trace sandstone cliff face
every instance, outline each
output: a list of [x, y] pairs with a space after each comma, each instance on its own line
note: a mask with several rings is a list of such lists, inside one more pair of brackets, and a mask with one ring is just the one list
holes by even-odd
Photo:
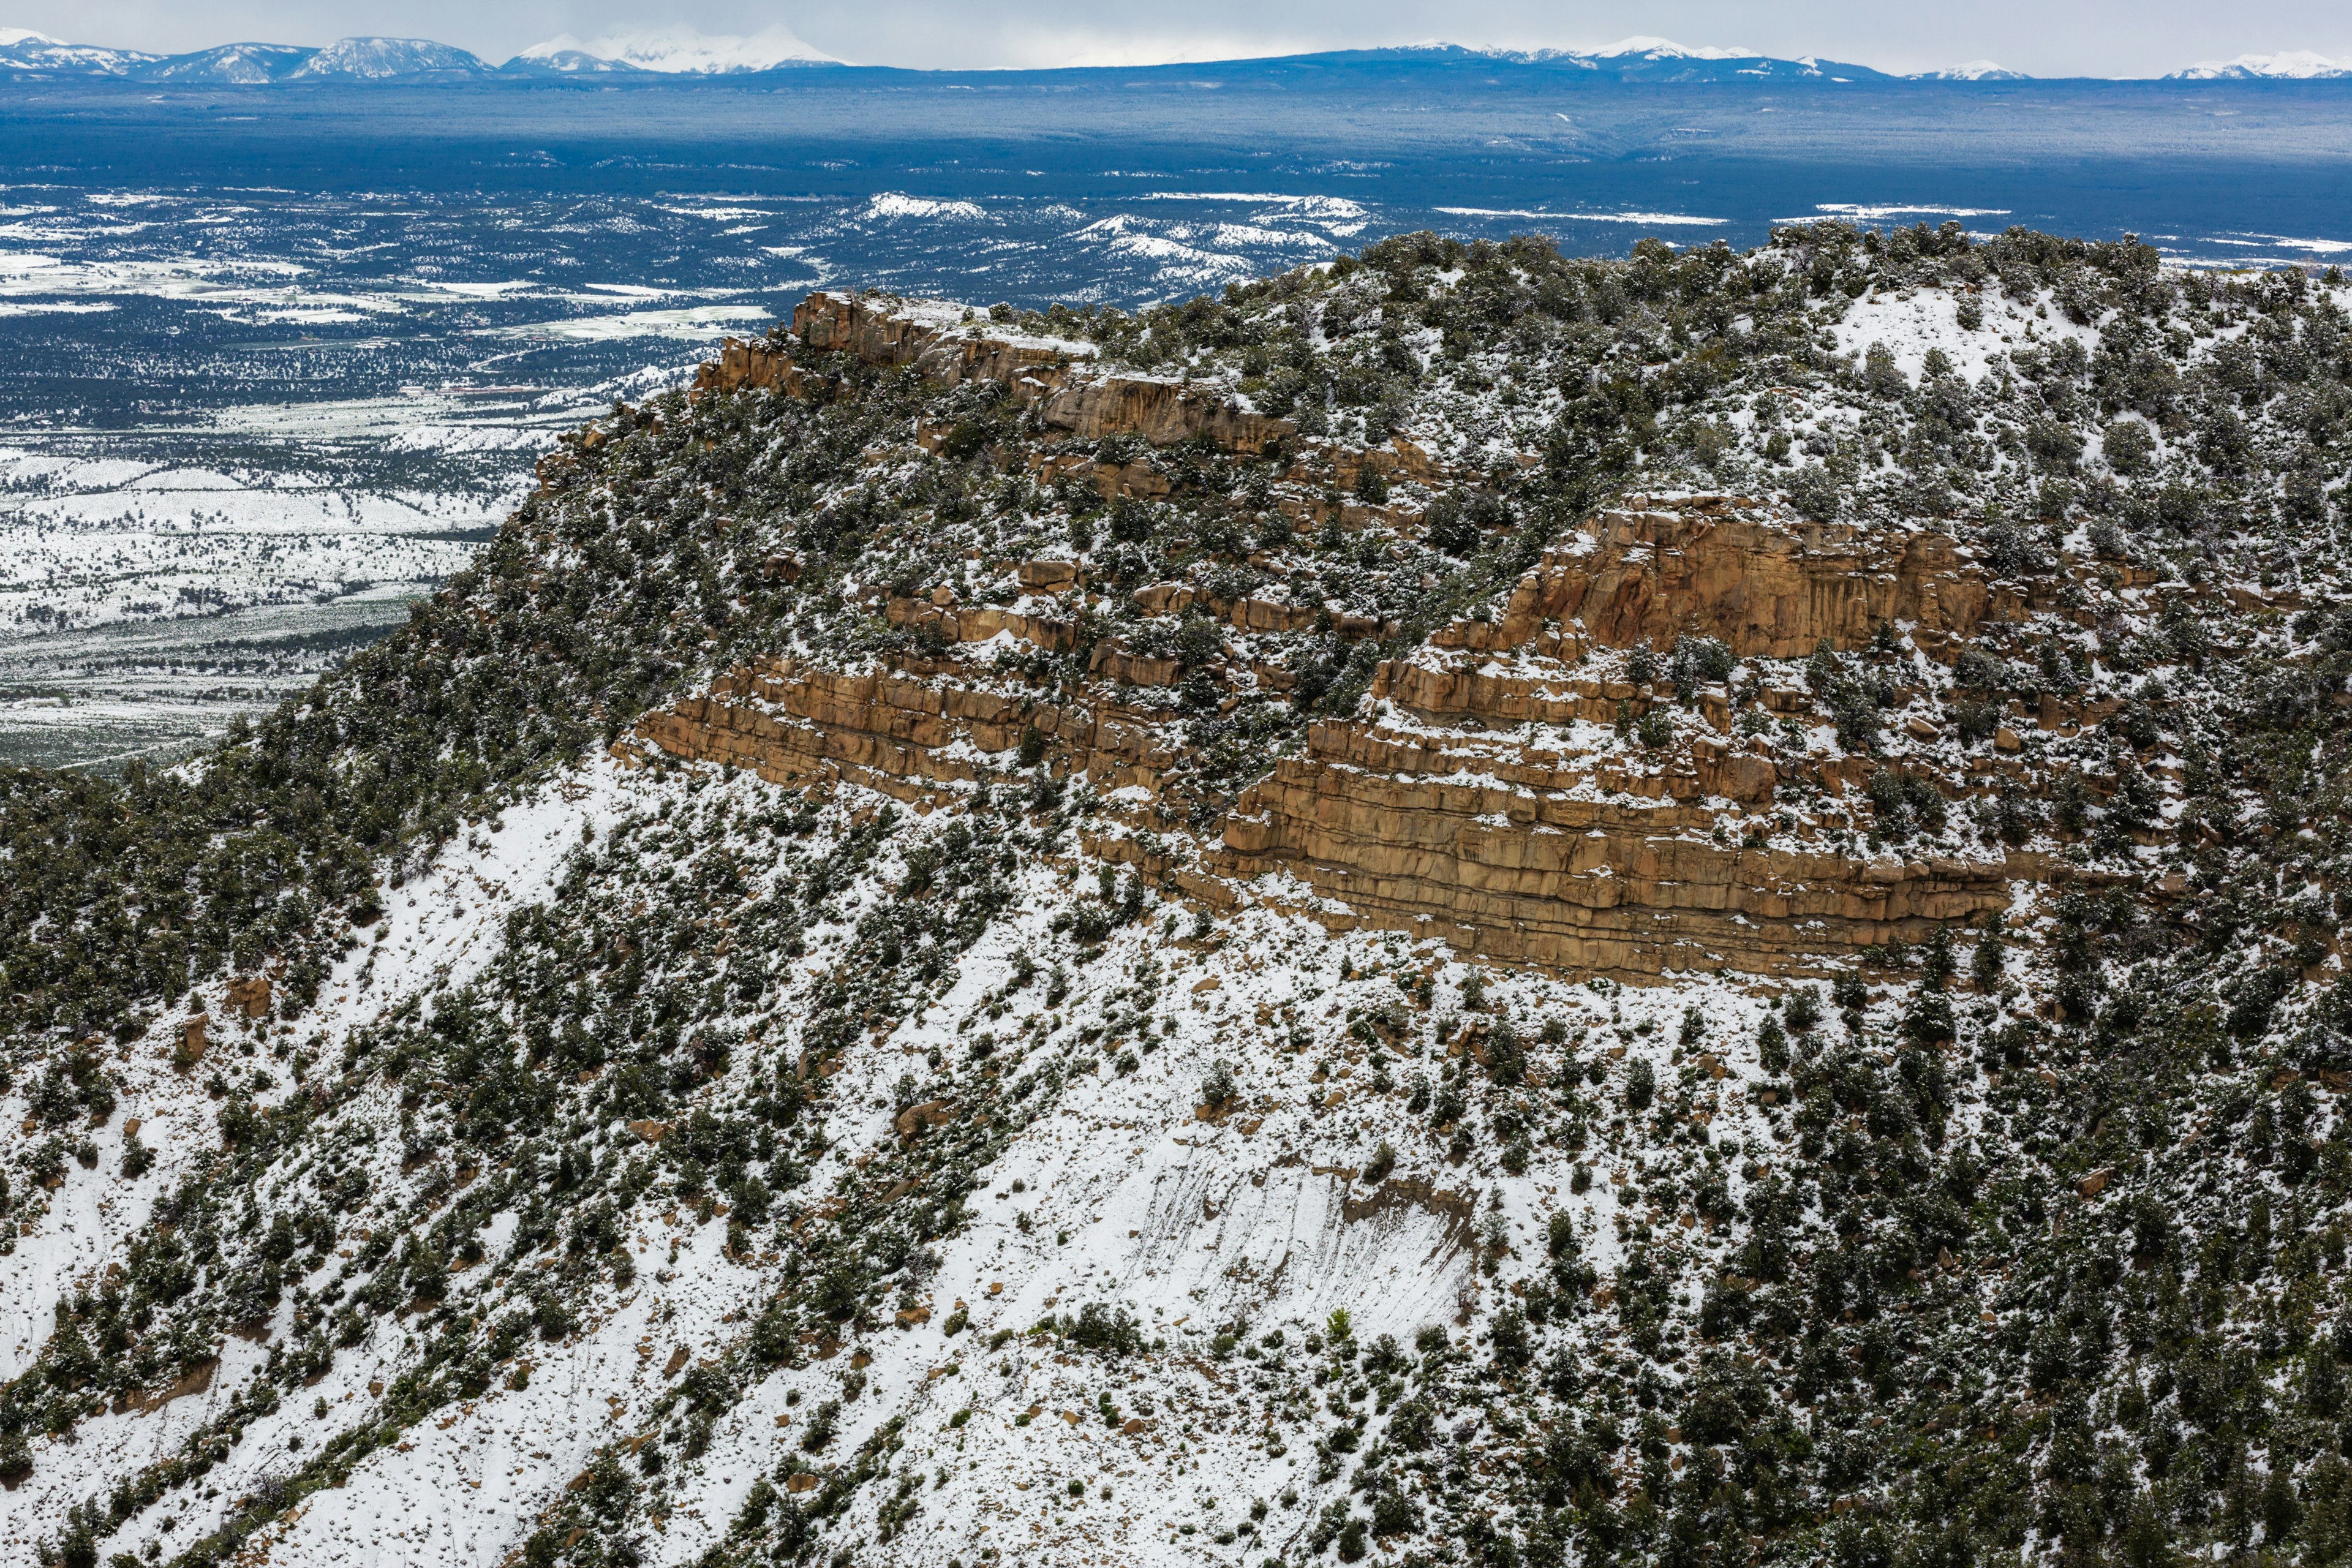
[[804, 378], [788, 355], [765, 343], [729, 338], [724, 341], [718, 359], [698, 366], [695, 386], [696, 392], [735, 392], [748, 388], [780, 391], [795, 397], [804, 395]]
[[[1032, 561], [1001, 568], [1011, 596], [962, 604], [950, 588], [881, 602], [891, 624], [920, 632], [935, 653], [852, 674], [783, 659], [739, 671], [704, 696], [647, 721], [619, 751], [731, 763], [779, 783], [856, 782], [908, 800], [941, 800], [1009, 769], [1021, 748], [1108, 797], [1113, 816], [1173, 835], [1151, 849], [1097, 844], [1223, 907], [1255, 896], [1295, 904], [1328, 923], [1439, 935], [1464, 953], [1637, 979], [1695, 970], [1803, 974], [1870, 944], [1917, 940], [2009, 906], [2011, 881], [2040, 869], [2024, 857], [1907, 856], [1857, 840], [1853, 796], [1876, 765], [1869, 757], [1788, 753], [1733, 732], [1735, 705], [1807, 713], [1803, 689], [1674, 693], [1626, 679], [1623, 659], [1593, 652], [1710, 636], [1744, 658], [1785, 659], [1865, 644], [1886, 621], [1901, 621], [1927, 650], [2025, 608], [1944, 536], [1820, 524], [1743, 497], [1638, 500], [1595, 515], [1519, 580], [1496, 616], [1439, 626], [1422, 647], [1380, 663], [1369, 693], [1378, 716], [1320, 722], [1195, 836], [1185, 715], [1137, 695], [1187, 678], [1178, 658], [1093, 631], [1076, 682], [1053, 694], [957, 654], [971, 643], [1069, 653], [1100, 597], [1074, 562]], [[1202, 386], [1096, 374], [1086, 355], [888, 302], [818, 294], [795, 310], [792, 343], [730, 344], [700, 384], [813, 395], [811, 372], [792, 355], [839, 353], [947, 382], [1002, 378], [1054, 433], [1077, 439], [1130, 434], [1161, 445], [1199, 438], [1245, 455], [1294, 434]], [[1134, 611], [1161, 623], [1205, 615], [1244, 639], [1395, 637], [1399, 626], [1261, 589], [1224, 601], [1182, 581], [1129, 590]], [[1307, 515], [1340, 483], [1353, 490], [1368, 469], [1431, 488], [1452, 479], [1402, 439], [1364, 451], [1303, 442], [1282, 467], [1293, 489], [1275, 504]], [[1034, 475], [1085, 477], [1108, 494], [1165, 494], [1169, 481], [1151, 465], [1048, 448], [1028, 454]], [[1296, 677], [1280, 657], [1214, 667], [1215, 687], [1286, 690]], [[1671, 694], [1685, 698], [1670, 739], [1628, 749], [1623, 730]], [[1938, 778], [1962, 795], [1999, 779]]]
[[1464, 647], [1517, 647], [1538, 637], [1545, 623], [1570, 624], [1599, 646], [1625, 648], [1645, 640], [1663, 650], [1685, 635], [1717, 637], [1741, 657], [1802, 658], [1824, 641], [1840, 649], [1858, 647], [1888, 620], [1912, 624], [1930, 643], [1968, 633], [1990, 616], [2014, 618], [2024, 607], [2013, 593], [1997, 594], [1948, 536], [1931, 532], [1881, 536], [1851, 526], [1814, 523], [1738, 497], [1698, 497], [1604, 511], [1587, 521], [1571, 545], [1552, 552], [1521, 582], [1503, 617], [1488, 629], [1465, 628]]
[[[1089, 345], [1023, 341], [994, 331], [990, 324], [911, 312], [898, 302], [819, 292], [812, 294], [794, 310], [791, 332], [811, 356], [839, 352], [884, 369], [911, 367], [940, 385], [983, 379], [1006, 382], [1024, 406], [1042, 403], [1041, 417], [1047, 430], [1082, 441], [1133, 434], [1159, 447], [1203, 438], [1224, 451], [1253, 455], [1297, 434], [1294, 423], [1253, 413], [1211, 389], [1181, 382], [1095, 373]], [[777, 388], [799, 396], [803, 376], [788, 344], [728, 341], [719, 360], [702, 368], [697, 391], [730, 392], [747, 387]]]
[[1219, 397], [1179, 383], [1123, 377], [1108, 377], [1063, 385], [1046, 397], [1044, 416], [1047, 427], [1086, 440], [1118, 434], [1135, 434], [1159, 446], [1190, 439], [1205, 439], [1224, 451], [1253, 455], [1296, 433], [1291, 422], [1247, 412]]
[[1154, 794], [1176, 754], [1171, 737], [1149, 720], [1102, 702], [1053, 703], [1026, 695], [987, 690], [940, 675], [883, 669], [843, 674], [786, 659], [740, 671], [699, 697], [646, 720], [619, 749], [625, 758], [642, 759], [651, 747], [674, 757], [742, 767], [773, 783], [827, 786], [845, 779], [908, 801], [946, 795], [947, 787], [985, 779], [1032, 728], [1056, 745], [1060, 764], [1107, 792], [1136, 785]]
[[[1369, 927], [1441, 936], [1462, 952], [1636, 979], [1696, 970], [1801, 975], [1868, 944], [1923, 939], [2009, 906], [2011, 880], [2040, 874], [2038, 861], [1849, 852], [1824, 839], [1800, 847], [1775, 830], [1776, 766], [1761, 751], [1727, 736], [1699, 737], [1649, 760], [1523, 745], [1507, 736], [1402, 720], [1315, 723], [1301, 754], [1282, 758], [1181, 860], [1186, 889], [1223, 907], [1247, 898], [1266, 872], [1286, 873], [1314, 899], [1273, 892], [1337, 928]], [[1116, 680], [1164, 685], [1173, 675], [1102, 644], [1093, 662], [1100, 690], [1075, 703], [982, 685], [950, 666], [844, 674], [782, 660], [742, 672], [641, 726], [619, 752], [633, 760], [658, 753], [748, 769], [772, 782], [824, 787], [849, 781], [908, 800], [941, 800], [1002, 772], [1031, 730], [1063, 770], [1159, 825], [1181, 811], [1152, 815], [1186, 751], [1182, 729], [1159, 712], [1118, 704]], [[1529, 710], [1520, 679], [1455, 676], [1402, 660], [1384, 667], [1375, 690], [1424, 710], [1502, 728]], [[1636, 695], [1620, 683], [1561, 679], [1547, 710], [1611, 709]]]
[[1858, 858], [1832, 849], [1795, 850], [1747, 837], [1769, 826], [1769, 808], [1773, 765], [1727, 744], [1698, 743], [1655, 772], [1456, 735], [1435, 737], [1373, 723], [1316, 724], [1304, 756], [1282, 759], [1222, 825], [1235, 874], [1286, 868], [1368, 926], [1443, 936], [1460, 952], [1630, 977], [1727, 969], [1754, 973], [1815, 973], [1822, 960], [1897, 937], [1911, 942], [2009, 905], [2005, 879], [2018, 872], [2002, 862]]

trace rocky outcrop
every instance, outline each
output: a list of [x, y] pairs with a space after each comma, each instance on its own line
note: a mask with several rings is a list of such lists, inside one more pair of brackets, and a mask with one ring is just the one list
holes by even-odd
[[1161, 447], [1202, 438], [1226, 451], [1253, 456], [1296, 433], [1293, 423], [1247, 411], [1216, 390], [1177, 382], [1110, 376], [1091, 380], [1075, 380], [1056, 389], [1045, 400], [1043, 417], [1048, 428], [1086, 441], [1119, 434], [1133, 434]]
[[1071, 647], [1074, 629], [1070, 619], [1064, 616], [1033, 613], [994, 605], [961, 604], [950, 599], [892, 597], [885, 601], [884, 615], [892, 625], [918, 629], [931, 628], [943, 643], [985, 642], [1005, 635], [1045, 651], [1066, 651]]
[[794, 397], [805, 395], [803, 377], [783, 347], [766, 342], [747, 342], [730, 337], [723, 341], [719, 358], [699, 365], [694, 385], [695, 393], [731, 393], [747, 389], [776, 390]]
[[1840, 649], [1860, 646], [1888, 620], [1910, 623], [1930, 643], [1968, 633], [1985, 618], [2021, 615], [2024, 605], [2013, 591], [2000, 593], [1948, 535], [1816, 523], [1742, 498], [1700, 497], [1603, 511], [1587, 521], [1570, 545], [1550, 552], [1518, 584], [1503, 616], [1486, 628], [1464, 628], [1465, 647], [1512, 648], [1533, 641], [1547, 626], [1570, 626], [1601, 647], [1627, 647], [1644, 640], [1664, 650], [1684, 636], [1716, 637], [1742, 657], [1801, 658], [1825, 640]]
[[820, 669], [786, 658], [737, 672], [698, 697], [646, 720], [615, 751], [625, 760], [642, 760], [654, 750], [677, 758], [741, 767], [777, 784], [858, 784], [904, 800], [940, 796], [983, 778], [1012, 759], [1032, 729], [1055, 749], [1057, 768], [1084, 775], [1104, 792], [1138, 786], [1156, 795], [1177, 757], [1177, 736], [1151, 720], [1102, 701], [1056, 702], [984, 689], [950, 677], [881, 669], [847, 673]]
[[748, 388], [772, 388], [804, 395], [807, 372], [795, 362], [795, 343], [810, 357], [840, 352], [877, 368], [912, 368], [939, 385], [982, 380], [1003, 381], [1023, 406], [1043, 404], [1039, 415], [1046, 429], [1081, 441], [1132, 434], [1158, 447], [1204, 439], [1225, 450], [1252, 456], [1297, 435], [1294, 423], [1252, 412], [1215, 384], [1097, 373], [1091, 344], [1023, 338], [983, 321], [884, 297], [861, 297], [819, 291], [807, 296], [794, 310], [789, 342], [727, 340], [718, 359], [700, 367], [696, 390], [725, 394]]
[[1727, 969], [1757, 973], [1812, 973], [1824, 959], [1898, 937], [1911, 942], [2008, 905], [2007, 879], [2024, 871], [2003, 861], [1848, 856], [1823, 841], [1801, 849], [1772, 835], [1773, 763], [1730, 743], [1702, 741], [1656, 767], [1612, 757], [1584, 757], [1348, 721], [1314, 725], [1305, 754], [1280, 760], [1222, 825], [1234, 876], [1286, 870], [1350, 912], [1337, 921], [1443, 937], [1456, 949], [1504, 960], [1630, 976]]
[[[1218, 904], [1254, 895], [1290, 902], [1328, 923], [1435, 934], [1465, 953], [1633, 978], [1708, 970], [1805, 974], [1870, 944], [1917, 940], [2008, 906], [2010, 880], [2035, 872], [2022, 858], [1908, 856], [1856, 841], [1872, 818], [1850, 804], [1878, 764], [1869, 757], [1793, 752], [1735, 735], [1731, 693], [1639, 686], [1591, 651], [1714, 637], [1744, 658], [1790, 658], [1864, 644], [1892, 620], [1931, 650], [2026, 607], [1945, 534], [1817, 523], [1752, 500], [1706, 496], [1637, 501], [1593, 515], [1518, 581], [1498, 614], [1439, 627], [1421, 647], [1380, 664], [1370, 689], [1377, 716], [1319, 723], [1187, 848], [1172, 843], [1199, 804], [1181, 795], [1186, 718], [1138, 694], [1192, 679], [1165, 647], [1098, 635], [1055, 695], [987, 670], [958, 647], [1008, 639], [1055, 654], [1076, 651], [1087, 607], [1101, 604], [1076, 562], [997, 563], [1001, 604], [960, 604], [951, 586], [878, 600], [887, 620], [919, 636], [898, 667], [845, 673], [782, 660], [746, 669], [641, 726], [618, 752], [730, 763], [783, 784], [856, 783], [905, 799], [941, 800], [1013, 768], [1024, 752], [1168, 830], [1148, 848], [1097, 845]], [[887, 300], [816, 293], [796, 310], [790, 339], [727, 346], [704, 384], [809, 393], [815, 355], [839, 353], [947, 382], [1001, 378], [1047, 427], [1084, 440], [1116, 434], [1256, 452], [1294, 434], [1206, 385], [1100, 374], [1083, 346], [1022, 339], [984, 321]], [[1161, 622], [1206, 614], [1246, 637], [1395, 637], [1398, 625], [1270, 595], [1216, 601], [1191, 581], [1132, 589], [1134, 609]], [[1294, 480], [1353, 483], [1368, 466], [1428, 485], [1447, 480], [1419, 449], [1401, 441], [1362, 452], [1300, 442], [1286, 465]], [[1038, 477], [1083, 476], [1111, 494], [1164, 494], [1169, 484], [1150, 461], [1077, 452], [1029, 454]], [[1220, 682], [1287, 690], [1297, 672], [1257, 654], [1206, 670]], [[1624, 730], [1671, 694], [1690, 714], [1640, 747], [1625, 743]], [[1809, 712], [1811, 695], [1769, 685], [1742, 691], [1768, 713]], [[1967, 793], [1974, 781], [1936, 779], [1946, 793]]]
[[[1761, 746], [1700, 733], [1663, 751], [1579, 753], [1524, 744], [1503, 734], [1430, 728], [1399, 720], [1316, 723], [1302, 753], [1280, 759], [1197, 847], [1186, 890], [1227, 905], [1256, 882], [1263, 896], [1293, 898], [1260, 878], [1284, 873], [1314, 897], [1294, 900], [1324, 922], [1437, 935], [1463, 952], [1634, 979], [1711, 969], [1799, 975], [1871, 943], [1918, 940], [2008, 906], [2010, 880], [2039, 872], [2024, 860], [1848, 853], [1833, 833], [1853, 823], [1832, 810], [1792, 840], [1775, 806], [1779, 771]], [[1012, 766], [1032, 731], [1056, 770], [1084, 775], [1097, 791], [1162, 799], [1185, 748], [1181, 725], [1099, 696], [1066, 702], [984, 688], [951, 668], [844, 673], [779, 660], [739, 674], [643, 725], [617, 752], [631, 761], [658, 753], [752, 770], [775, 784], [864, 785], [901, 799], [941, 801]], [[1500, 721], [1513, 694], [1489, 675], [1465, 688], [1413, 664], [1384, 668], [1377, 689], [1457, 712], [1482, 705]], [[1117, 667], [1150, 663], [1103, 644], [1094, 663], [1101, 675], [1163, 684], [1175, 671]], [[1555, 700], [1611, 705], [1625, 700], [1598, 682]], [[1822, 782], [1842, 792], [1852, 770], [1831, 766]]]
[[885, 368], [913, 367], [936, 384], [950, 385], [964, 381], [990, 379], [1011, 383], [1027, 400], [1057, 384], [1074, 363], [1092, 358], [1092, 346], [1055, 342], [1024, 342], [937, 309], [921, 310], [885, 297], [866, 298], [819, 291], [807, 297], [794, 310], [791, 332], [814, 353], [845, 353], [866, 363]]

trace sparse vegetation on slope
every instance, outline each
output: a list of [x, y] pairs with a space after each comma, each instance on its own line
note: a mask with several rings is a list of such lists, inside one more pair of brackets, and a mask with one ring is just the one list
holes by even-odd
[[[823, 298], [704, 379], [579, 432], [473, 568], [308, 695], [171, 773], [8, 779], [0, 1025], [25, 1129], [7, 1173], [5, 1289], [29, 1334], [0, 1400], [8, 1510], [50, 1561], [322, 1553], [374, 1489], [497, 1485], [495, 1551], [541, 1563], [1131, 1558], [1448, 1563], [2338, 1561], [2352, 1546], [2346, 922], [2352, 339], [2340, 276], [2170, 274], [2144, 246], [1817, 225], [1747, 255], [1644, 243], [1623, 263], [1406, 235], [1360, 256], [1135, 316]], [[542, 1363], [594, 1394], [595, 1423], [552, 1401]]]

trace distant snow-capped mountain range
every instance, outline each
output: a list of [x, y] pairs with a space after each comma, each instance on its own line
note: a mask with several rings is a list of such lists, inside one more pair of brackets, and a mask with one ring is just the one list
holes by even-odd
[[346, 37], [322, 47], [245, 41], [173, 56], [72, 44], [27, 29], [0, 27], [0, 73], [121, 78], [142, 80], [254, 85], [304, 80], [376, 81], [611, 72], [719, 76], [799, 67], [845, 64], [777, 26], [751, 37], [710, 37], [683, 29], [601, 37], [586, 43], [567, 36], [533, 46], [499, 67], [462, 48], [430, 40], [373, 37]]
[[734, 74], [790, 67], [846, 63], [814, 48], [780, 26], [751, 37], [705, 36], [688, 29], [604, 36], [584, 43], [568, 35], [532, 46], [509, 63], [509, 68], [524, 68], [526, 61], [551, 70], [640, 70], [677, 74]]
[[2352, 58], [2334, 59], [2304, 49], [2269, 54], [2245, 54], [2228, 61], [2202, 62], [2169, 75], [2171, 79], [2305, 79], [2352, 78]]
[[1562, 66], [1626, 79], [1660, 80], [1724, 80], [1803, 78], [1833, 80], [1944, 79], [1958, 80], [2026, 79], [2024, 73], [2009, 70], [1990, 60], [1978, 60], [1938, 70], [1901, 75], [1851, 62], [1832, 60], [1811, 55], [1786, 59], [1745, 47], [1688, 47], [1657, 37], [1633, 37], [1597, 48], [1475, 49], [1441, 42], [1417, 46], [1408, 52], [1472, 56], [1524, 64]]
[[[246, 86], [304, 80], [357, 82], [615, 74], [715, 77], [846, 64], [777, 26], [752, 37], [711, 37], [684, 27], [580, 38], [565, 35], [534, 45], [498, 67], [464, 49], [429, 40], [370, 37], [343, 38], [323, 47], [243, 41], [176, 55], [69, 43], [30, 29], [0, 27], [0, 75], [66, 76]], [[1978, 82], [2029, 79], [2025, 74], [1981, 58], [1927, 72], [1898, 73], [1811, 56], [1785, 59], [1744, 47], [1685, 47], [1664, 38], [1639, 36], [1596, 48], [1475, 49], [1443, 43], [1334, 53], [1321, 58], [1367, 60], [1457, 56], [1654, 83], [1758, 80], [1885, 81], [1906, 79]], [[2168, 74], [2165, 80], [2305, 80], [2352, 78], [2352, 62], [2298, 49], [2200, 63]]]

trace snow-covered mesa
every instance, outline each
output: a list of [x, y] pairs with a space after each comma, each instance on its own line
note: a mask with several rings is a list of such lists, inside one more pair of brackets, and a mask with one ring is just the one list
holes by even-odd
[[1561, 54], [1597, 58], [1615, 58], [1633, 55], [1650, 59], [1676, 58], [1718, 59], [1758, 58], [1759, 51], [1741, 47], [1687, 47], [1660, 37], [1633, 36], [1606, 46], [1587, 50], [1538, 51], [1538, 56]]
[[2025, 73], [2010, 69], [1990, 59], [1976, 59], [1934, 71], [1919, 73], [1924, 79], [1973, 81], [2029, 79]]
[[2289, 50], [2268, 54], [2242, 54], [2228, 61], [2204, 61], [2170, 74], [2168, 79], [2302, 79], [2352, 78], [2352, 59], [2334, 59], [2310, 50]]
[[488, 68], [485, 61], [464, 50], [426, 39], [357, 37], [341, 38], [318, 52], [290, 74], [295, 77], [322, 77], [386, 79], [441, 71], [478, 72]]
[[846, 63], [807, 44], [788, 29], [778, 25], [751, 37], [704, 35], [686, 26], [603, 36], [584, 42], [567, 34], [523, 49], [518, 61], [553, 61], [574, 56], [659, 73], [717, 75], [765, 70], [783, 66]]

